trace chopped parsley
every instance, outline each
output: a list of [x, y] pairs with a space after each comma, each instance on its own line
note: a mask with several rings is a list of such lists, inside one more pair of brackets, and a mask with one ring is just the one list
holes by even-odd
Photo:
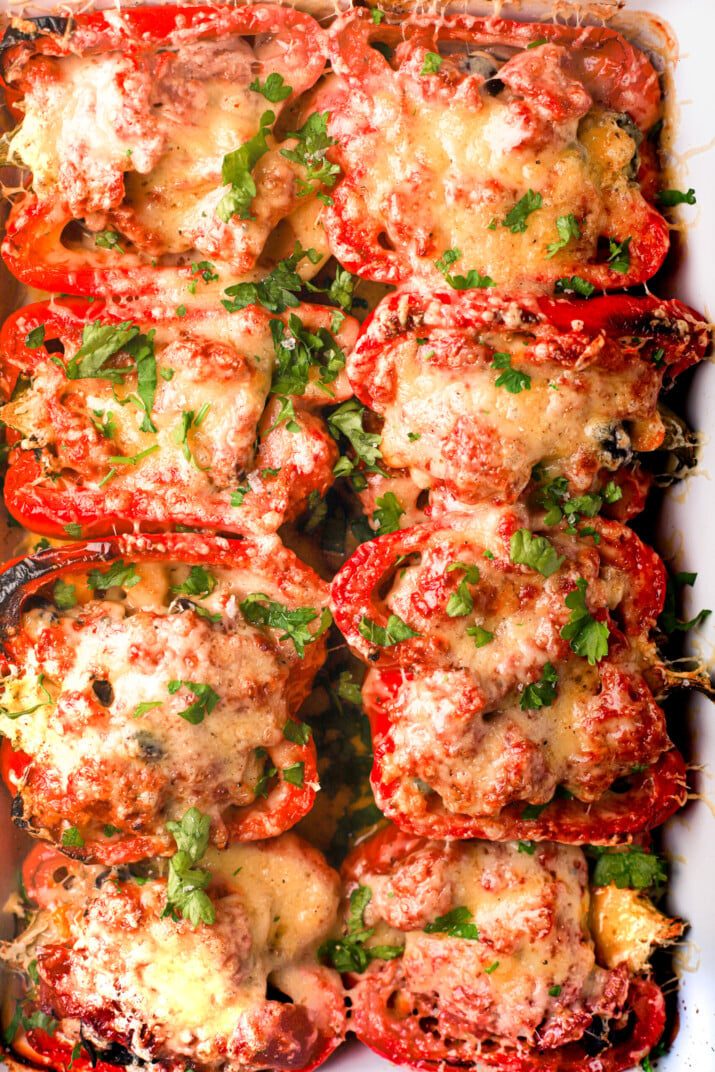
[[562, 985], [555, 985], [550, 987], [548, 991], [549, 996], [554, 997], [559, 997], [562, 991]]
[[242, 219], [250, 219], [250, 208], [257, 191], [251, 172], [259, 160], [268, 150], [267, 135], [275, 119], [275, 113], [267, 109], [260, 118], [258, 132], [240, 147], [224, 156], [222, 163], [222, 184], [230, 187], [220, 199], [215, 211], [220, 220], [226, 223], [236, 214]]
[[363, 972], [373, 959], [391, 960], [403, 953], [403, 946], [366, 946], [366, 941], [374, 935], [374, 927], [364, 927], [364, 912], [372, 897], [372, 891], [370, 887], [359, 885], [351, 894], [349, 900], [349, 912], [347, 922], [347, 933], [340, 939], [329, 939], [318, 949], [318, 958], [328, 962], [339, 972]]
[[280, 319], [271, 319], [269, 325], [277, 360], [273, 378], [272, 389], [277, 395], [303, 395], [309, 385], [311, 369], [319, 369], [319, 378], [316, 385], [329, 395], [334, 394], [328, 385], [334, 381], [345, 365], [345, 354], [328, 330], [320, 327], [316, 332], [309, 331], [297, 315], [290, 312], [287, 325]]
[[614, 504], [622, 498], [623, 491], [614, 481], [609, 481], [600, 493], [589, 493], [575, 497], [568, 497], [568, 480], [563, 477], [557, 477], [541, 486], [537, 501], [546, 509], [544, 523], [549, 526], [554, 526], [565, 518], [568, 523], [567, 532], [575, 532], [577, 522], [585, 517], [592, 518], [598, 514], [605, 503]]
[[686, 192], [675, 189], [669, 189], [660, 191], [656, 196], [657, 202], [666, 207], [672, 207], [681, 204], [685, 204], [692, 205], [696, 204], [695, 189], [691, 188]]
[[[133, 456], [110, 456], [109, 461], [114, 464], [136, 465], [146, 457], [160, 450], [159, 444], [155, 444], [139, 452]], [[113, 469], [110, 475], [115, 475]], [[107, 477], [103, 483], [106, 482]]]
[[372, 644], [383, 647], [391, 647], [410, 638], [423, 636], [415, 631], [396, 614], [389, 614], [386, 627], [381, 626], [366, 616], [362, 617], [358, 626], [359, 633]]
[[[273, 601], [263, 593], [254, 593], [247, 596], [240, 604], [240, 608], [246, 620], [252, 624], [282, 630], [282, 634], [278, 638], [279, 642], [291, 640], [299, 657], [303, 658], [305, 654], [305, 647], [313, 643], [326, 632], [333, 619], [328, 609], [324, 608], [320, 614], [312, 607], [300, 607], [292, 610], [280, 603]], [[309, 631], [308, 625], [319, 618], [319, 628], [314, 632]]]
[[534, 855], [536, 847], [536, 843], [532, 840], [519, 840], [518, 846], [518, 852], [523, 854]]
[[608, 654], [609, 630], [607, 623], [597, 621], [592, 617], [587, 607], [585, 595], [588, 585], [584, 577], [579, 577], [576, 582], [577, 587], [565, 597], [565, 606], [571, 610], [569, 621], [562, 629], [560, 634], [562, 638], [569, 641], [571, 649], [575, 654], [587, 658], [590, 665], [594, 665]]
[[271, 72], [262, 84], [257, 76], [249, 85], [249, 89], [259, 93], [271, 103], [278, 103], [288, 98], [293, 91], [291, 86], [286, 85], [283, 76], [276, 72]]
[[203, 423], [211, 407], [211, 403], [205, 402], [197, 412], [193, 410], [182, 411], [179, 424], [172, 431], [173, 442], [180, 447], [184, 458], [197, 469], [201, 470], [194, 457], [188, 441], [189, 434], [198, 430]]
[[52, 596], [54, 602], [58, 609], [63, 610], [69, 609], [75, 605], [77, 601], [76, 594], [76, 586], [65, 582], [60, 578], [54, 583]]
[[169, 589], [173, 592], [190, 596], [204, 597], [210, 595], [213, 591], [218, 583], [217, 579], [202, 566], [194, 564], [191, 568], [187, 579], [179, 585], [174, 585]]
[[21, 1028], [25, 1030], [39, 1029], [50, 1035], [54, 1035], [59, 1025], [57, 1021], [40, 1010], [33, 1011], [29, 1017], [25, 1015], [22, 1006], [17, 1003], [12, 1018], [3, 1031], [3, 1040], [9, 1046], [12, 1042], [17, 1032]]
[[42, 346], [45, 340], [45, 324], [40, 324], [30, 331], [25, 338], [25, 347], [32, 350], [37, 349]]
[[[381, 439], [380, 435], [366, 430], [363, 424], [367, 409], [356, 399], [350, 399], [341, 405], [328, 416], [327, 422], [330, 433], [338, 441], [341, 434], [347, 439], [365, 470], [386, 475], [377, 464], [382, 458], [380, 447]], [[355, 463], [348, 457], [341, 455], [334, 469], [335, 476], [350, 475], [356, 467]]]
[[205, 890], [211, 879], [211, 872], [196, 867], [208, 848], [210, 829], [210, 816], [201, 814], [196, 807], [190, 807], [179, 822], [170, 820], [166, 822], [167, 829], [177, 843], [177, 851], [170, 860], [167, 884], [167, 903], [162, 915], [170, 916], [177, 922], [180, 914], [195, 927], [202, 922], [211, 926], [215, 921], [215, 909]]
[[303, 761], [299, 761], [292, 764], [287, 767], [283, 768], [283, 777], [286, 782], [299, 788], [303, 788], [304, 782], [304, 769], [305, 765]]
[[478, 289], [495, 288], [496, 284], [488, 275], [482, 276], [476, 269], [470, 269], [466, 275], [452, 275], [449, 270], [452, 265], [462, 257], [462, 252], [457, 247], [445, 251], [442, 258], [435, 262], [435, 266], [442, 274], [449, 285], [455, 290]]
[[373, 521], [377, 523], [376, 534], [381, 535], [393, 533], [400, 529], [400, 519], [406, 512], [393, 492], [386, 492], [384, 496], [376, 498], [376, 508], [373, 514]]
[[353, 298], [355, 285], [359, 280], [358, 276], [353, 276], [351, 272], [337, 265], [335, 277], [330, 284], [327, 292], [330, 300], [337, 303], [346, 312], [350, 312], [353, 306]]
[[618, 243], [614, 238], [609, 238], [609, 252], [608, 263], [612, 270], [624, 275], [629, 271], [631, 264], [630, 245], [633, 238], [629, 237]]
[[654, 885], [665, 883], [667, 878], [662, 859], [658, 855], [649, 853], [638, 847], [630, 847], [624, 851], [611, 850], [600, 846], [590, 846], [588, 850], [590, 855], [596, 856], [597, 860], [592, 880], [594, 886], [604, 886], [613, 884], [618, 888], [646, 889]]
[[137, 572], [133, 563], [125, 563], [123, 559], [117, 559], [104, 574], [96, 568], [90, 571], [87, 580], [88, 587], [95, 591], [106, 591], [113, 587], [132, 588], [141, 581], [141, 577]]
[[[492, 974], [499, 966], [499, 961], [497, 960], [488, 966], [484, 968], [485, 974]], [[527, 47], [532, 47], [531, 45]]]
[[114, 250], [122, 255], [126, 252], [120, 244], [120, 235], [112, 230], [108, 229], [94, 233], [94, 238], [95, 246], [111, 250]]
[[156, 701], [145, 701], [137, 704], [134, 710], [133, 719], [138, 719], [142, 717], [151, 710], [156, 708], [162, 706], [163, 701], [158, 700]]
[[458, 906], [444, 915], [438, 917], [432, 922], [425, 925], [424, 932], [445, 934], [450, 937], [455, 937], [470, 940], [479, 940], [479, 932], [477, 926], [471, 922], [474, 914], [465, 906]]
[[474, 638], [474, 643], [476, 648], [480, 648], [490, 643], [494, 638], [494, 633], [487, 630], [481, 626], [477, 625], [467, 628], [467, 635], [468, 635]]
[[510, 230], [512, 234], [522, 233], [527, 230], [527, 217], [542, 206], [542, 197], [540, 193], [535, 193], [532, 189], [528, 189], [527, 193], [516, 203], [503, 219], [502, 225]]
[[429, 51], [425, 53], [423, 64], [420, 73], [421, 76], [426, 76], [438, 73], [443, 61], [441, 56], [437, 53]]
[[256, 283], [244, 282], [227, 287], [224, 292], [231, 300], [222, 300], [222, 305], [230, 312], [235, 312], [254, 304], [260, 304], [271, 313], [283, 313], [286, 309], [299, 307], [300, 301], [297, 296], [306, 284], [296, 270], [300, 261], [307, 257], [310, 262], [315, 264], [321, 259], [319, 254], [313, 249], [304, 250], [300, 243], [296, 241], [292, 255], [279, 262], [264, 279]]
[[312, 734], [310, 726], [304, 722], [288, 719], [283, 727], [283, 734], [286, 739], [295, 744], [305, 746], [308, 742]]
[[556, 227], [558, 235], [558, 240], [548, 245], [547, 248], [546, 259], [550, 259], [567, 246], [572, 239], [579, 239], [581, 235], [580, 229], [577, 221], [573, 213], [567, 215], [558, 217], [556, 221]]
[[677, 589], [686, 586], [693, 586], [698, 574], [690, 572], [680, 572], [667, 580], [665, 597], [663, 609], [658, 619], [658, 625], [662, 632], [669, 636], [677, 632], [686, 632], [700, 625], [712, 612], [708, 609], [703, 609], [695, 617], [688, 621], [679, 619], [676, 612], [677, 602]]
[[510, 561], [515, 564], [522, 564], [536, 570], [544, 576], [548, 578], [559, 569], [564, 560], [564, 556], [559, 556], [552, 544], [546, 537], [535, 535], [526, 529], [521, 529], [512, 534], [510, 545]]
[[63, 847], [84, 847], [85, 842], [76, 827], [69, 827], [62, 832], [61, 843]]
[[300, 165], [305, 169], [305, 180], [298, 180], [300, 187], [299, 196], [307, 194], [317, 189], [314, 183], [321, 184], [330, 187], [334, 186], [340, 171], [339, 166], [331, 162], [326, 155], [329, 148], [337, 144], [327, 132], [329, 112], [313, 112], [299, 130], [287, 133], [285, 137], [297, 139], [298, 143], [295, 149], [281, 149], [279, 153], [287, 159]]
[[167, 686], [168, 692], [172, 695], [176, 694], [183, 686], [196, 697], [185, 709], [176, 713], [192, 725], [200, 724], [219, 702], [220, 697], [210, 685], [201, 683], [175, 679], [170, 681]]
[[558, 674], [549, 660], [544, 666], [540, 680], [525, 687], [520, 699], [520, 706], [522, 710], [535, 710], [551, 706], [557, 695]]
[[73, 538], [79, 538], [82, 534], [82, 526], [78, 523], [71, 522], [63, 526], [63, 531], [69, 536]]
[[55, 701], [52, 698], [51, 694], [44, 684], [45, 674], [41, 673], [38, 678], [38, 685], [46, 699], [20, 711], [10, 711], [4, 707], [0, 707], [0, 713], [9, 719], [14, 720], [25, 715], [31, 714], [42, 707], [49, 706], [54, 706]]
[[494, 383], [496, 387], [504, 387], [510, 394], [517, 394], [524, 390], [531, 390], [531, 379], [529, 375], [512, 368], [512, 358], [510, 354], [502, 352], [494, 352], [491, 368], [495, 370], [503, 370]]
[[581, 277], [575, 275], [570, 277], [562, 277], [556, 280], [555, 289], [556, 293], [574, 293], [583, 298], [590, 298], [596, 290], [594, 285]]

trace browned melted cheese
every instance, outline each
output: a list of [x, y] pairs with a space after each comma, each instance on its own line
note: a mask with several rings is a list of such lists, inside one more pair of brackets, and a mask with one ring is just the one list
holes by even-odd
[[[311, 369], [311, 381], [291, 420], [280, 419], [280, 404], [268, 396], [277, 359], [270, 329], [271, 316], [254, 305], [234, 314], [215, 314], [157, 322], [155, 329], [157, 385], [151, 419], [157, 431], [146, 430], [145, 414], [137, 401], [137, 373], [128, 370], [121, 385], [104, 378], [68, 379], [63, 370], [46, 357], [33, 370], [31, 388], [2, 409], [3, 421], [22, 435], [22, 448], [41, 451], [42, 480], [54, 493], [64, 488], [69, 501], [85, 492], [92, 497], [97, 513], [133, 522], [166, 520], [231, 531], [269, 533], [299, 514], [312, 490], [323, 494], [333, 481], [332, 468], [338, 452], [321, 419], [309, 411], [313, 405], [342, 399], [349, 392], [343, 374], [322, 392], [314, 386], [318, 368]], [[296, 311], [307, 331], [330, 323], [330, 315], [314, 307], [302, 306]], [[338, 345], [350, 348], [358, 325], [347, 317], [336, 337]], [[65, 339], [65, 364], [69, 363], [79, 347], [80, 338]], [[185, 436], [181, 425], [188, 412], [192, 418]], [[124, 360], [120, 352], [112, 362], [121, 368]]]
[[[618, 622], [631, 582], [626, 570], [600, 559], [598, 546], [589, 539], [543, 530], [565, 561], [550, 577], [511, 564], [501, 549], [501, 537], [487, 526], [500, 516], [497, 510], [469, 514], [469, 525], [440, 533], [439, 541], [421, 552], [419, 563], [400, 567], [385, 600], [386, 607], [421, 634], [427, 654], [423, 665], [417, 663], [387, 684], [380, 670], [368, 673], [363, 699], [380, 736], [387, 735], [390, 745], [381, 750], [381, 784], [389, 787], [390, 802], [398, 814], [417, 817], [427, 812], [435, 792], [449, 811], [477, 816], [498, 814], [504, 806], [517, 801], [543, 804], [551, 800], [558, 785], [584, 802], [597, 800], [618, 777], [630, 775], [634, 767], [652, 764], [670, 744], [664, 718], [642, 675], [654, 659], [646, 624], [642, 632], [609, 639], [610, 653], [595, 666], [573, 652], [560, 633], [571, 617], [564, 600], [580, 576], [587, 581], [587, 605], [592, 616], [608, 610]], [[541, 680], [548, 662], [557, 675], [556, 696], [551, 704], [522, 710], [525, 687]], [[465, 573], [455, 563], [479, 567], [479, 581], [468, 585], [473, 610], [452, 618], [446, 610]], [[476, 626], [493, 635], [479, 648], [468, 631]], [[524, 513], [521, 526], [534, 528]], [[478, 531], [483, 539], [477, 544], [471, 542]]]
[[[403, 1006], [436, 1018], [439, 1035], [464, 1039], [467, 1052], [487, 1038], [513, 1044], [521, 1040], [544, 1050], [580, 1038], [594, 1015], [608, 1019], [617, 1014], [625, 998], [629, 978], [624, 968], [608, 971], [598, 965], [587, 919], [589, 900], [586, 862], [580, 849], [543, 843], [531, 854], [519, 852], [515, 844], [473, 841], [459, 843], [423, 842], [385, 873], [371, 873], [369, 862], [351, 876], [374, 892], [365, 914], [366, 923], [376, 927], [374, 943], [405, 946], [393, 983]], [[424, 932], [424, 927], [456, 907], [467, 907], [480, 937], [474, 940]], [[379, 977], [366, 976], [353, 1001], [361, 1004], [360, 988], [379, 985]], [[475, 1056], [460, 1050], [460, 1057]]]
[[[326, 241], [318, 219], [321, 207], [314, 197], [300, 198], [303, 170], [280, 154], [280, 148], [294, 149], [296, 143], [269, 135], [268, 150], [253, 172], [257, 192], [250, 218], [222, 221], [215, 211], [226, 189], [222, 176], [222, 159], [255, 136], [266, 110], [279, 117], [287, 102], [271, 103], [249, 83], [280, 73], [297, 96], [312, 85], [322, 69], [319, 55], [306, 55], [307, 43], [288, 32], [278, 48], [271, 33], [245, 39], [238, 35], [176, 43], [76, 55], [31, 57], [24, 68], [11, 71], [10, 80], [23, 86], [25, 118], [11, 145], [14, 155], [33, 172], [33, 188], [40, 198], [64, 200], [71, 216], [83, 220], [91, 234], [109, 229], [119, 234], [123, 246], [148, 258], [173, 257], [190, 251], [228, 263], [235, 274], [252, 272], [272, 232], [283, 219], [291, 218], [291, 238], [326, 253]], [[303, 261], [300, 272], [310, 275], [315, 269]]]
[[[266, 564], [271, 553], [286, 555], [277, 542], [266, 541], [261, 548], [263, 563], [254, 570], [208, 569], [216, 584], [209, 596], [186, 598], [170, 590], [186, 580], [190, 569], [177, 563], [138, 563], [133, 567], [142, 580], [130, 588], [110, 588], [105, 599], [97, 599], [86, 586], [86, 576], [70, 574], [78, 602], [68, 610], [33, 610], [24, 615], [25, 642], [20, 667], [4, 682], [2, 706], [8, 712], [30, 711], [16, 718], [2, 716], [2, 730], [14, 748], [26, 753], [32, 762], [19, 787], [26, 820], [36, 831], [60, 840], [62, 830], [76, 825], [88, 840], [101, 839], [103, 823], [117, 828], [123, 836], [153, 835], [168, 845], [165, 820], [180, 817], [192, 804], [211, 816], [214, 841], [225, 845], [230, 808], [248, 805], [275, 783], [270, 772], [295, 760], [282, 732], [286, 722], [304, 698], [323, 655], [321, 645], [309, 646], [300, 660], [291, 641], [278, 639], [282, 633], [248, 624], [238, 604], [256, 591], [282, 604], [320, 608], [325, 595], [307, 573], [297, 577], [290, 592], [274, 578]], [[191, 722], [181, 715], [197, 698], [190, 685], [208, 686], [217, 699], [199, 722]], [[170, 682], [185, 682], [177, 690]]]
[[[354, 259], [361, 275], [382, 279], [383, 250], [389, 250], [390, 282], [416, 275], [437, 277], [435, 263], [450, 249], [461, 255], [449, 271], [466, 276], [471, 269], [504, 287], [541, 281], [548, 283], [579, 272], [579, 266], [607, 262], [600, 248], [605, 236], [624, 238], [642, 228], [646, 207], [634, 176], [641, 133], [630, 119], [598, 103], [571, 63], [567, 46], [548, 41], [525, 51], [517, 47], [463, 46], [451, 40], [447, 22], [438, 73], [423, 70], [433, 47], [417, 34], [398, 44], [381, 72], [358, 63], [348, 27], [340, 40], [344, 52], [333, 60], [338, 75], [353, 76], [349, 90], [335, 99], [330, 130], [340, 143], [339, 156], [346, 178], [328, 215], [328, 232], [344, 260]], [[579, 222], [579, 236], [553, 251], [559, 240], [557, 220], [571, 215]], [[511, 212], [523, 197], [538, 197], [539, 203], [520, 226], [512, 226]], [[647, 93], [652, 122], [656, 118], [657, 84], [653, 72]], [[488, 23], [479, 27], [488, 39]]]
[[[315, 850], [291, 834], [270, 841], [234, 847], [222, 853], [210, 851], [200, 862], [213, 875], [208, 891], [216, 916], [215, 924], [192, 926], [187, 920], [162, 914], [166, 903], [166, 880], [156, 877], [141, 885], [91, 867], [75, 877], [68, 893], [59, 887], [51, 910], [44, 909], [14, 948], [19, 960], [36, 959], [46, 998], [59, 1022], [56, 1039], [72, 1046], [82, 1032], [100, 1051], [116, 1040], [155, 1068], [180, 1059], [199, 1069], [254, 1069], [292, 1050], [303, 1066], [329, 1041], [334, 1045], [343, 1034], [343, 1003], [338, 975], [317, 965], [316, 948], [335, 926], [339, 897], [338, 877]], [[266, 997], [269, 982], [291, 997], [293, 1006]]]

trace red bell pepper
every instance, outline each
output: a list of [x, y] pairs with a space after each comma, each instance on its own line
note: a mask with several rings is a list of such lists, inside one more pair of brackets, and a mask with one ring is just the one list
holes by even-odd
[[[175, 1012], [190, 1016], [191, 989], [176, 990], [173, 972], [157, 973], [158, 983], [139, 1011], [124, 989], [142, 983], [126, 956], [127, 941], [140, 948], [162, 937], [163, 924], [154, 914], [168, 888], [149, 860], [141, 885], [125, 872], [107, 873], [106, 868], [80, 865], [47, 846], [36, 846], [23, 863], [23, 881], [36, 918], [47, 920], [43, 933], [24, 936], [38, 965], [39, 983], [21, 1005], [27, 1019], [40, 1007], [51, 1010], [48, 1029], [23, 1024], [12, 1041], [12, 1050], [24, 1060], [62, 1072], [72, 1069], [117, 1072], [140, 1044], [142, 1054], [152, 1050], [152, 1063], [165, 1070], [183, 1068], [187, 1062], [185, 1037], [176, 1044]], [[273, 946], [261, 933], [258, 939], [250, 907], [268, 896], [274, 906], [280, 903], [271, 884], [300, 869], [323, 912], [337, 909], [338, 878], [317, 850], [293, 834], [253, 844], [250, 856], [209, 853], [203, 862], [212, 876], [205, 895], [215, 910], [216, 923], [191, 926], [187, 919], [168, 920], [188, 966], [202, 959], [202, 985], [209, 985], [230, 965], [251, 958], [251, 974], [230, 980], [237, 989], [246, 988], [228, 1029], [197, 1044], [190, 1063], [199, 1072], [214, 1068], [217, 1053], [248, 1072], [270, 1067], [288, 1072], [312, 1072], [342, 1043], [347, 1028], [343, 991], [337, 972], [318, 966], [308, 942], [320, 940], [322, 918], [298, 924], [290, 911], [284, 911], [279, 937]], [[65, 974], [74, 960], [106, 977], [116, 971], [117, 993], [112, 1002], [77, 985], [69, 994]], [[96, 961], [81, 948], [86, 918], [93, 913], [107, 959]], [[237, 861], [259, 864], [250, 892], [242, 885]], [[119, 910], [113, 918], [103, 917], [99, 902]], [[141, 1036], [127, 1029], [128, 1023], [141, 1024]], [[233, 929], [227, 932], [227, 914], [233, 912]], [[167, 954], [156, 950], [155, 959]]]
[[[217, 299], [228, 283], [256, 280], [293, 253], [296, 240], [327, 255], [327, 246], [318, 219], [322, 207], [315, 197], [299, 197], [302, 169], [281, 156], [271, 133], [275, 118], [316, 82], [324, 68], [327, 48], [324, 32], [309, 14], [273, 4], [256, 3], [237, 8], [167, 4], [127, 9], [118, 17], [110, 11], [78, 13], [49, 33], [38, 19], [38, 33], [8, 31], [0, 58], [0, 73], [14, 118], [23, 120], [28, 94], [39, 93], [31, 113], [43, 128], [33, 137], [46, 140], [45, 156], [63, 152], [57, 167], [33, 178], [37, 189], [18, 198], [9, 218], [2, 253], [11, 271], [26, 284], [50, 291], [83, 295], [158, 295], [172, 305]], [[212, 187], [217, 158], [259, 136], [258, 119], [273, 116], [265, 128], [271, 136], [257, 174], [259, 210], [225, 218], [214, 213], [219, 192], [234, 179], [218, 170]], [[71, 93], [72, 73], [64, 61], [78, 56], [114, 64], [95, 100], [89, 87], [79, 106], [69, 98], [60, 122], [47, 122], [49, 94]], [[205, 127], [186, 147], [166, 138], [161, 153], [156, 147], [159, 127], [166, 113], [176, 129]], [[233, 98], [242, 91], [246, 98], [239, 111], [254, 128], [239, 137], [234, 128], [239, 106]], [[206, 99], [212, 82], [217, 89], [210, 101], [224, 138], [211, 134]], [[197, 262], [211, 272], [194, 297]], [[279, 95], [262, 95], [261, 89], [269, 78], [278, 79]], [[298, 271], [306, 278], [318, 269], [313, 261], [303, 260]], [[180, 154], [171, 176], [167, 170], [172, 152]], [[112, 139], [123, 139], [120, 153]], [[206, 194], [211, 204], [195, 201]]]
[[[529, 524], [522, 509], [505, 509], [450, 516], [362, 544], [336, 577], [331, 588], [335, 621], [356, 653], [374, 667], [363, 685], [363, 701], [371, 722], [374, 754], [372, 784], [378, 806], [403, 829], [426, 836], [554, 839], [566, 842], [619, 843], [665, 821], [687, 798], [685, 763], [668, 739], [663, 712], [655, 702], [649, 684], [662, 683], [656, 653], [649, 636], [664, 602], [665, 574], [660, 558], [624, 525], [595, 518], [588, 522], [598, 542]], [[516, 549], [523, 538], [546, 542], [540, 548], [560, 560], [548, 575], [522, 562]], [[603, 648], [589, 651], [573, 638], [573, 621], [602, 636]]]
[[[315, 407], [349, 397], [349, 388], [340, 366], [357, 333], [357, 322], [346, 317], [334, 337], [329, 331], [334, 310], [307, 304], [277, 318], [255, 305], [235, 313], [189, 310], [183, 318], [133, 306], [134, 322], [122, 310], [77, 298], [26, 306], [7, 319], [0, 334], [0, 390], [8, 400], [17, 386], [30, 389], [4, 410], [8, 426], [16, 425], [4, 496], [10, 512], [31, 531], [58, 537], [72, 533], [86, 537], [144, 528], [157, 530], [180, 524], [221, 531], [266, 534], [301, 514], [311, 493], [323, 494], [332, 483], [337, 449]], [[278, 364], [272, 330], [291, 322], [314, 339], [301, 394], [284, 400], [295, 409], [288, 414], [271, 391], [271, 364]], [[108, 335], [115, 350], [97, 369], [95, 359]], [[144, 363], [129, 351], [142, 338], [150, 348]], [[333, 371], [321, 364], [324, 344], [332, 346]], [[93, 363], [91, 368], [74, 361], [81, 349]], [[139, 397], [141, 380], [149, 375], [149, 396]], [[295, 347], [295, 337], [288, 329], [284, 338]], [[280, 390], [280, 367], [272, 379]], [[138, 339], [127, 339], [127, 325]], [[300, 387], [287, 382], [289, 392]]]
[[[397, 470], [411, 470], [419, 488], [428, 482], [432, 517], [441, 512], [442, 498], [466, 508], [481, 501], [512, 502], [526, 494], [538, 506], [549, 481], [566, 478], [570, 497], [601, 491], [611, 480], [620, 486], [620, 498], [605, 509], [622, 520], [641, 510], [650, 476], [631, 460], [659, 448], [666, 432], [657, 407], [661, 384], [703, 358], [708, 346], [708, 329], [702, 318], [680, 302], [615, 294], [580, 302], [562, 299], [490, 297], [479, 291], [459, 293], [441, 289], [400, 291], [383, 299], [364, 326], [346, 367], [351, 385], [358, 398], [384, 418], [381, 467], [394, 476]], [[372, 494], [372, 499], [389, 489], [389, 483]]]
[[[127, 536], [47, 550], [9, 564], [0, 577], [3, 600], [0, 631], [6, 664], [0, 717], [4, 734], [2, 775], [14, 795], [13, 818], [33, 834], [52, 838], [71, 855], [113, 864], [168, 852], [172, 842], [165, 825], [173, 807], [205, 802], [212, 815], [212, 839], [216, 844], [272, 837], [296, 823], [312, 806], [317, 782], [315, 744], [295, 717], [325, 656], [325, 583], [274, 538], [258, 542], [186, 534]], [[112, 568], [123, 597], [120, 602], [103, 600], [102, 578]], [[279, 735], [259, 718], [267, 705], [276, 712], [285, 707], [286, 723]], [[121, 693], [125, 654], [132, 664], [131, 695]], [[45, 626], [36, 631], [31, 608], [45, 608]], [[189, 567], [188, 578], [172, 592], [168, 580]], [[39, 693], [33, 702], [22, 702], [23, 684]], [[235, 680], [221, 676], [221, 664], [235, 666]], [[222, 700], [230, 707], [218, 719], [211, 712]], [[255, 709], [256, 730], [246, 726], [246, 712]], [[46, 722], [46, 739], [37, 731], [32, 717]], [[82, 657], [83, 644], [97, 647], [97, 656]], [[63, 733], [62, 762], [52, 749]], [[223, 620], [225, 631], [214, 632], [216, 620]], [[20, 681], [20, 696], [12, 693], [14, 680]], [[244, 766], [256, 752], [253, 768]]]
[[[435, 268], [446, 252], [455, 258], [450, 273], [480, 273], [487, 281], [466, 286], [512, 285], [524, 278], [548, 285], [575, 275], [604, 290], [643, 282], [656, 273], [669, 247], [668, 224], [642, 194], [654, 195], [655, 154], [643, 137], [661, 117], [659, 78], [648, 58], [608, 27], [513, 22], [462, 15], [375, 25], [368, 10], [356, 9], [339, 18], [330, 29], [331, 64], [339, 79], [319, 101], [331, 114], [329, 130], [338, 143], [335, 156], [344, 173], [325, 218], [332, 251], [353, 273], [382, 282], [397, 283], [417, 274], [438, 280]], [[604, 113], [631, 130], [633, 153], [641, 142], [641, 162], [637, 178], [628, 177], [633, 160], [616, 161], [600, 138], [622, 142], [623, 132], [602, 126]], [[593, 162], [571, 186], [558, 187], [562, 167], [571, 167], [574, 139]], [[554, 212], [553, 227], [529, 232], [527, 215], [543, 206]], [[568, 242], [555, 230], [556, 217], [575, 224]], [[480, 124], [486, 106], [494, 120]], [[513, 244], [502, 224], [519, 237]], [[530, 179], [522, 178], [527, 160]]]
[[[617, 1072], [637, 1065], [660, 1040], [666, 1024], [664, 996], [659, 986], [647, 976], [630, 974], [623, 1020], [615, 1018], [616, 1036], [601, 1041], [595, 1032], [589, 1037], [587, 1016], [583, 1016], [584, 1033], [582, 1039], [537, 1048], [515, 1038], [512, 1044], [483, 1037], [470, 1038], [469, 1020], [472, 1013], [478, 1020], [488, 1006], [489, 974], [481, 970], [479, 979], [473, 979], [474, 959], [467, 956], [462, 966], [463, 948], [472, 944], [469, 940], [445, 937], [442, 961], [449, 960], [462, 971], [459, 1024], [441, 1023], [445, 995], [426, 988], [424, 967], [415, 979], [401, 957], [387, 961], [375, 959], [363, 975], [350, 974], [351, 1024], [359, 1039], [382, 1057], [416, 1072], [487, 1066], [507, 1072]], [[467, 843], [458, 846], [416, 838], [388, 826], [358, 847], [343, 864], [343, 878], [348, 887], [374, 887], [393, 877], [400, 865], [412, 854], [431, 847], [452, 862], [458, 862]], [[494, 956], [494, 979], [499, 971], [498, 953], [488, 946], [484, 954], [486, 964]], [[513, 919], [515, 945], [521, 938], [524, 918]], [[505, 898], [509, 895], [510, 872], [506, 873], [501, 886]], [[413, 949], [410, 962], [420, 964]], [[510, 952], [505, 935], [500, 943]], [[625, 1020], [629, 1027], [624, 1031], [619, 1030]], [[479, 998], [471, 999], [478, 985]], [[424, 939], [418, 932], [416, 942]], [[566, 955], [560, 944], [560, 956]]]

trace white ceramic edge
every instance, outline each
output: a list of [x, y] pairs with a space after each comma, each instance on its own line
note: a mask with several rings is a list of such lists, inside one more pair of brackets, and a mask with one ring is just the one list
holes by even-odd
[[[686, 941], [678, 951], [680, 1030], [671, 1051], [657, 1062], [658, 1072], [708, 1072], [715, 1067], [715, 918], [711, 890], [715, 880], [715, 812], [707, 798], [715, 801], [715, 714], [708, 701], [697, 698], [681, 706], [692, 730], [692, 760], [700, 769], [692, 776], [696, 790], [706, 799], [695, 801], [668, 824], [663, 837], [673, 865], [668, 907], [691, 923]], [[698, 207], [681, 211], [682, 218], [692, 222], [687, 235], [687, 256], [675, 274], [672, 293], [713, 318], [715, 314], [715, 279], [710, 269], [715, 255], [715, 127], [713, 120], [712, 42], [715, 37], [715, 0], [627, 0], [626, 11], [647, 11], [668, 21], [675, 31], [681, 50], [676, 75], [676, 89], [680, 110], [675, 147], [679, 154], [679, 179], [682, 187], [693, 186], [698, 194]], [[715, 472], [715, 367], [709, 363], [698, 371], [688, 402], [690, 423], [707, 435], [699, 473], [668, 494], [654, 541], [679, 570], [698, 571], [698, 580], [689, 604], [693, 612], [703, 606], [715, 607], [715, 566], [709, 522], [715, 522], [713, 483]], [[391, 1066], [356, 1043], [342, 1048], [326, 1065], [330, 1072], [383, 1072]], [[693, 641], [693, 650], [711, 664], [715, 650], [715, 613]], [[0, 817], [0, 885], [5, 888], [14, 865], [7, 827]], [[10, 0], [0, 0], [0, 11], [16, 11], [18, 6]], [[295, 5], [308, 8], [328, 6], [308, 1]], [[45, 10], [62, 5], [41, 2], [37, 7]]]

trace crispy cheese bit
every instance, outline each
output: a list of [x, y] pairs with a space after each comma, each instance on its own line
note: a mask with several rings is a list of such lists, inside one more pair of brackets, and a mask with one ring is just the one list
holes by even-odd
[[683, 933], [684, 925], [680, 920], [669, 918], [658, 910], [649, 899], [637, 890], [628, 888], [620, 889], [612, 885], [597, 888], [592, 892], [589, 918], [590, 928], [594, 938], [598, 962], [608, 968], [614, 968], [624, 964], [632, 973], [644, 970], [654, 949], [674, 942]]

